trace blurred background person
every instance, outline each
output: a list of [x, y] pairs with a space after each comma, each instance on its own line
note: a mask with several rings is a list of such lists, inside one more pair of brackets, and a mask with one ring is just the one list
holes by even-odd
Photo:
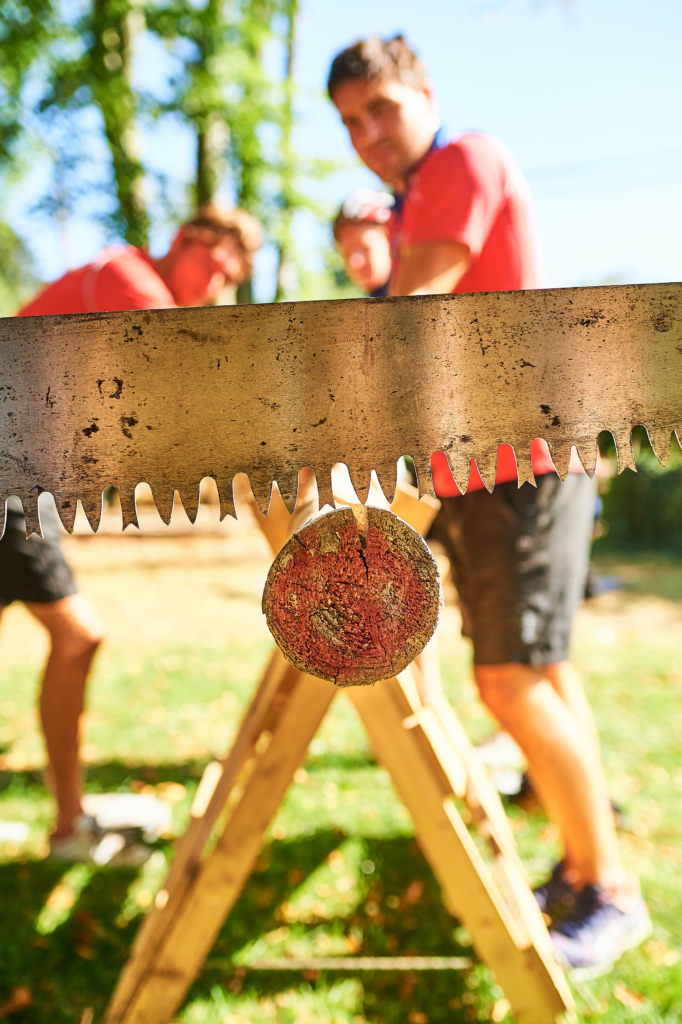
[[[48, 776], [57, 804], [57, 819], [50, 841], [50, 856], [69, 861], [89, 861], [102, 836], [93, 819], [81, 812], [80, 733], [86, 683], [94, 656], [105, 635], [93, 609], [77, 588], [59, 543], [59, 525], [54, 507], [40, 510], [44, 537], [25, 537], [25, 522], [20, 500], [12, 497], [7, 501], [5, 534], [0, 541], [0, 609], [20, 600], [49, 632], [51, 647], [40, 690], [40, 715], [48, 756]], [[225, 286], [238, 284], [250, 277], [254, 255], [261, 242], [261, 226], [243, 210], [206, 206], [178, 230], [167, 255], [157, 259], [132, 246], [115, 246], [104, 251], [94, 261], [59, 278], [18, 311], [21, 316], [193, 306], [213, 303]]]
[[333, 223], [333, 233], [336, 246], [343, 259], [346, 272], [353, 283], [371, 297], [387, 296], [391, 271], [391, 260], [389, 227], [394, 199], [389, 193], [363, 188], [353, 193], [342, 206]]
[[[443, 504], [431, 530], [447, 551], [460, 601], [463, 634], [472, 640], [474, 676], [482, 701], [524, 752], [537, 791], [561, 833], [564, 855], [535, 896], [552, 923], [550, 932], [556, 956], [567, 966], [586, 975], [608, 970], [624, 951], [642, 942], [652, 927], [636, 876], [624, 868], [619, 853], [612, 810], [609, 803], [597, 732], [583, 688], [568, 655], [573, 619], [585, 589], [597, 486], [575, 462], [565, 482], [560, 482], [545, 442], [537, 439], [530, 446], [536, 486], [518, 484], [517, 462], [509, 444], [498, 447], [494, 492], [488, 493], [473, 461], [466, 494], [461, 495], [442, 452], [432, 459], [434, 487]], [[540, 287], [541, 279], [531, 193], [513, 158], [499, 141], [478, 132], [466, 132], [449, 141], [442, 132], [433, 86], [419, 59], [401, 35], [386, 40], [373, 35], [345, 49], [332, 60], [327, 89], [357, 153], [369, 169], [394, 189], [396, 200], [391, 225], [391, 296], [516, 290]]]
[[240, 283], [250, 278], [254, 255], [261, 243], [261, 230], [257, 221], [241, 209], [225, 210], [212, 205], [200, 208], [192, 219], [178, 229], [167, 255], [157, 258], [134, 246], [114, 246], [106, 249], [89, 264], [68, 272], [48, 286], [18, 311], [19, 316], [196, 306], [212, 304], [227, 285]]

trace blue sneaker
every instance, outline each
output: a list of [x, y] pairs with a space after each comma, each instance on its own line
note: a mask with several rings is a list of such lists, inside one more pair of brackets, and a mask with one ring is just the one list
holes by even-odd
[[560, 861], [554, 867], [548, 880], [533, 890], [535, 898], [544, 916], [554, 921], [566, 915], [575, 906], [576, 894], [563, 876], [563, 865]]
[[569, 972], [574, 981], [590, 980], [610, 971], [618, 959], [629, 949], [638, 946], [651, 932], [652, 927], [647, 906], [640, 895], [630, 911], [624, 912], [616, 907], [607, 891], [598, 885], [588, 885], [575, 894], [575, 906], [564, 918], [549, 930], [556, 958]]

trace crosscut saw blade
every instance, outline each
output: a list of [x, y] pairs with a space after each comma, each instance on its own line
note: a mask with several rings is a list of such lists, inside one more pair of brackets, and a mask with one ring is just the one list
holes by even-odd
[[29, 530], [39, 531], [37, 504], [41, 491], [52, 492], [66, 529], [72, 529], [78, 499], [95, 529], [100, 518], [103, 488], [114, 485], [120, 493], [125, 524], [135, 521], [134, 487], [145, 480], [151, 487], [161, 514], [168, 521], [176, 489], [190, 513], [197, 508], [200, 479], [209, 475], [218, 483], [222, 514], [233, 512], [232, 481], [235, 473], [246, 472], [260, 507], [267, 509], [274, 480], [290, 508], [296, 497], [298, 470], [309, 466], [316, 473], [321, 503], [331, 500], [331, 466], [344, 462], [359, 493], [364, 494], [374, 468], [388, 497], [394, 490], [397, 459], [408, 454], [415, 461], [420, 491], [431, 491], [430, 458], [437, 449], [446, 453], [459, 488], [465, 490], [473, 458], [489, 488], [494, 482], [497, 446], [506, 442], [514, 446], [521, 482], [532, 479], [530, 444], [537, 437], [547, 439], [558, 473], [565, 476], [574, 444], [587, 471], [594, 469], [599, 431], [609, 429], [615, 438], [620, 468], [634, 466], [629, 436], [634, 425], [645, 424], [659, 460], [667, 459], [672, 431], [682, 427], [682, 284], [649, 285], [330, 301], [17, 318], [0, 320], [0, 503], [11, 494], [21, 497]]

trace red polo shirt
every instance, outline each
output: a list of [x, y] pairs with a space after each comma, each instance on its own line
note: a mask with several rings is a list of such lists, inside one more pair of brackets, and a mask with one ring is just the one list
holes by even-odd
[[[406, 193], [398, 199], [392, 225], [393, 271], [397, 271], [401, 255], [418, 243], [453, 241], [467, 245], [471, 264], [454, 289], [456, 293], [540, 288], [542, 280], [532, 201], [529, 188], [513, 158], [498, 141], [478, 133], [467, 133], [444, 145], [438, 140], [410, 177]], [[435, 492], [441, 496], [460, 495], [445, 455], [439, 451], [431, 458]], [[517, 479], [516, 459], [510, 444], [498, 447], [496, 484]], [[530, 447], [535, 477], [555, 470], [546, 441], [537, 438]], [[484, 485], [473, 459], [468, 491], [481, 489]]]
[[128, 246], [115, 246], [105, 250], [90, 264], [69, 272], [42, 290], [35, 298], [20, 309], [17, 315], [24, 316], [176, 307], [173, 296], [145, 253], [136, 248]]

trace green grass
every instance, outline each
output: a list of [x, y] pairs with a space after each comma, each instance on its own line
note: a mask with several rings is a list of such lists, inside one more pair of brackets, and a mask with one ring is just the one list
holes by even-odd
[[[500, 1017], [503, 994], [472, 953], [468, 935], [442, 906], [439, 890], [413, 838], [411, 823], [383, 771], [373, 762], [364, 733], [347, 701], [340, 694], [312, 746], [305, 770], [297, 774], [251, 876], [177, 1019], [185, 1024], [404, 1024], [435, 1024]], [[70, 541], [83, 589], [91, 595], [110, 631], [90, 691], [85, 780], [87, 791], [153, 791], [173, 805], [174, 832], [181, 833], [203, 765], [227, 748], [271, 647], [258, 602], [269, 558], [253, 531], [237, 530], [225, 538]], [[682, 771], [679, 736], [682, 729], [682, 566], [643, 560], [604, 568], [626, 579], [626, 591], [604, 595], [583, 610], [576, 629], [575, 657], [596, 710], [612, 792], [632, 817], [632, 832], [621, 835], [624, 858], [640, 875], [654, 920], [654, 937], [641, 949], [626, 955], [613, 974], [575, 992], [582, 1020], [668, 1024], [682, 1020]], [[0, 845], [0, 1007], [19, 989], [29, 990], [31, 1003], [10, 1016], [18, 1024], [79, 1022], [89, 1007], [98, 1021], [140, 922], [161, 882], [174, 837], [160, 838], [154, 855], [141, 871], [66, 867], [44, 860], [53, 804], [42, 780], [43, 752], [34, 712], [38, 668], [44, 655], [44, 639], [21, 607], [12, 607], [3, 615], [0, 650], [0, 819], [28, 821], [31, 834], [24, 845]], [[267, 972], [248, 969], [255, 960], [286, 955], [309, 957], [354, 954], [462, 955], [474, 958], [474, 967], [460, 972], [415, 973]], [[441, 653], [447, 688], [470, 734], [477, 740], [492, 729], [468, 678], [468, 647], [457, 635], [455, 608], [447, 607]], [[556, 834], [536, 808], [509, 808], [516, 838], [532, 879], [541, 877], [557, 853]]]

